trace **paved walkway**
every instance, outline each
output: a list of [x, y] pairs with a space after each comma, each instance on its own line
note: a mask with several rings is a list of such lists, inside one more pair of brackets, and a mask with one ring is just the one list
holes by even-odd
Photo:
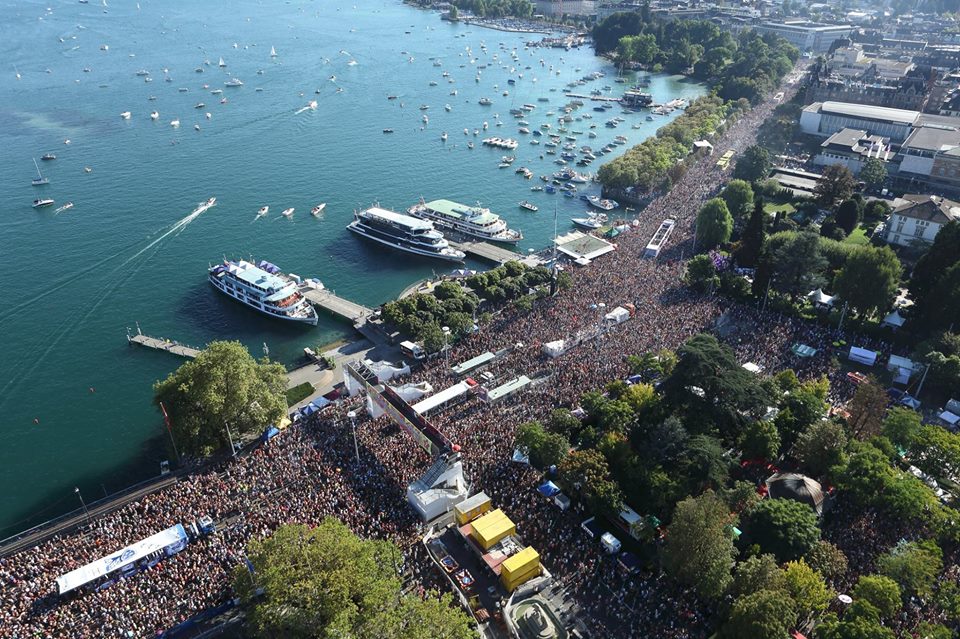
[[306, 406], [309, 402], [330, 392], [342, 381], [342, 365], [346, 362], [368, 358], [376, 361], [380, 360], [399, 361], [401, 355], [398, 348], [382, 344], [375, 345], [367, 339], [362, 339], [357, 341], [346, 343], [336, 348], [324, 352], [323, 355], [328, 355], [334, 359], [334, 368], [330, 369], [321, 363], [313, 362], [299, 368], [292, 370], [288, 373], [288, 389], [308, 381], [315, 389], [313, 394], [288, 409], [289, 413]]

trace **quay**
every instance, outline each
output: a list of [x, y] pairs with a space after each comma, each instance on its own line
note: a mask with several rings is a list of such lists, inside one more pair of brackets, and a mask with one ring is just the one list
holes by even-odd
[[346, 319], [355, 325], [360, 323], [375, 312], [372, 309], [338, 296], [329, 290], [325, 289], [319, 289], [308, 286], [302, 286], [298, 291], [317, 307], [328, 312]]
[[510, 250], [490, 243], [479, 241], [453, 241], [448, 238], [448, 242], [451, 247], [464, 252], [468, 255], [491, 262], [499, 264], [503, 264], [510, 261], [520, 261], [531, 266], [535, 266], [540, 263], [539, 258], [532, 257], [528, 257]]
[[179, 356], [194, 359], [200, 354], [201, 350], [196, 348], [184, 345], [178, 342], [167, 339], [151, 337], [143, 334], [138, 325], [136, 335], [127, 334], [128, 343], [142, 346], [153, 349], [165, 351]]
[[621, 98], [617, 97], [588, 95], [573, 93], [565, 93], [566, 97], [585, 100], [589, 100], [601, 102], [614, 102], [618, 103], [621, 102]]

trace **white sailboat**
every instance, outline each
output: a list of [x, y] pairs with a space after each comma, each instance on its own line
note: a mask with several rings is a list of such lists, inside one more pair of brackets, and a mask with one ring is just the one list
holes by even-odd
[[270, 53], [270, 57], [277, 57], [277, 54], [275, 49], [272, 45], [271, 48]]
[[226, 67], [227, 66], [222, 57], [219, 58], [218, 66], [222, 68]]
[[50, 183], [49, 178], [43, 176], [35, 159], [33, 159], [36, 169], [37, 169], [38, 177], [32, 179], [32, 186], [38, 186], [45, 185]]

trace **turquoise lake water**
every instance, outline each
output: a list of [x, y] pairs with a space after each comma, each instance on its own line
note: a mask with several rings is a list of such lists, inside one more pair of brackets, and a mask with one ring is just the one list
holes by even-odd
[[[200, 345], [215, 339], [239, 339], [258, 356], [266, 342], [272, 358], [292, 365], [303, 350], [349, 335], [349, 326], [325, 316], [316, 328], [292, 326], [265, 318], [215, 292], [205, 279], [208, 265], [225, 257], [262, 257], [304, 277], [317, 277], [339, 294], [367, 305], [380, 305], [420, 278], [449, 270], [450, 264], [387, 252], [345, 231], [355, 209], [375, 203], [401, 211], [421, 198], [446, 198], [488, 206], [526, 234], [519, 251], [546, 246], [553, 233], [553, 203], [557, 202], [561, 232], [585, 203], [528, 189], [537, 184], [496, 166], [504, 152], [480, 147], [481, 137], [495, 135], [520, 139], [516, 163], [541, 175], [560, 168], [519, 132], [509, 109], [532, 102], [531, 129], [557, 118], [545, 114], [565, 104], [564, 85], [597, 69], [608, 76], [576, 89], [581, 94], [610, 85], [615, 96], [626, 86], [614, 83], [616, 70], [585, 48], [569, 51], [522, 47], [541, 35], [508, 33], [440, 21], [437, 13], [417, 11], [396, 2], [262, 2], [110, 1], [107, 10], [96, 4], [1, 0], [0, 77], [0, 288], [6, 295], [0, 311], [0, 537], [78, 506], [74, 485], [88, 502], [156, 473], [166, 455], [162, 420], [151, 404], [151, 384], [181, 364], [176, 357], [126, 346], [125, 333], [138, 322], [145, 333]], [[636, 113], [614, 130], [603, 125], [621, 109], [595, 114], [590, 103], [579, 111], [596, 117], [570, 123], [582, 143], [597, 149], [621, 134], [638, 143], [680, 112], [650, 122]], [[648, 87], [657, 102], [701, 96], [704, 87], [677, 77], [657, 76]], [[64, 213], [30, 208], [39, 194], [76, 205]], [[32, 187], [33, 161], [48, 151], [58, 159], [40, 164], [51, 185]], [[181, 223], [200, 201], [216, 196], [219, 204], [187, 224]], [[539, 205], [539, 213], [523, 212], [516, 204], [526, 198]], [[311, 206], [328, 203], [320, 220], [309, 216]], [[222, 87], [234, 75], [245, 83], [240, 89]], [[253, 220], [263, 204], [272, 207], [267, 218]], [[428, 105], [429, 124], [423, 127], [419, 105]], [[292, 221], [279, 217], [287, 207], [297, 207]], [[589, 124], [596, 124], [597, 139], [587, 139]], [[150, 71], [151, 83], [136, 75], [140, 68]], [[491, 129], [473, 136], [486, 120]], [[300, 110], [314, 99], [318, 108]], [[476, 103], [486, 95], [493, 106]]]

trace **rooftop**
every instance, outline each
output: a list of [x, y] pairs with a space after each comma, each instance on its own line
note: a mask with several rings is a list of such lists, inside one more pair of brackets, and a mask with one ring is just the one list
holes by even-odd
[[914, 129], [904, 142], [902, 147], [911, 149], [932, 151], [936, 152], [943, 151], [956, 147], [960, 144], [960, 132], [956, 129], [945, 129], [941, 127], [932, 127], [922, 126]]
[[427, 207], [446, 216], [454, 218], [468, 220], [474, 223], [483, 225], [494, 221], [500, 217], [492, 213], [487, 209], [477, 206], [471, 207], [467, 205], [444, 199], [439, 199], [425, 203]]
[[902, 199], [907, 201], [899, 205], [893, 210], [893, 214], [920, 220], [924, 220], [941, 224], [946, 224], [952, 220], [960, 220], [960, 203], [955, 202], [939, 196], [907, 194]]
[[412, 230], [432, 229], [434, 225], [430, 222], [375, 206], [362, 211], [362, 215], [368, 215], [375, 216]]
[[276, 291], [290, 284], [287, 280], [267, 272], [248, 262], [242, 260], [234, 263], [238, 268], [235, 270], [227, 268], [229, 271], [234, 273], [237, 278], [253, 286], [269, 291]]
[[821, 103], [815, 103], [806, 108], [806, 110], [818, 104], [820, 112], [866, 119], [885, 121], [910, 125], [916, 121], [920, 114], [916, 111], [868, 105], [829, 101]]

